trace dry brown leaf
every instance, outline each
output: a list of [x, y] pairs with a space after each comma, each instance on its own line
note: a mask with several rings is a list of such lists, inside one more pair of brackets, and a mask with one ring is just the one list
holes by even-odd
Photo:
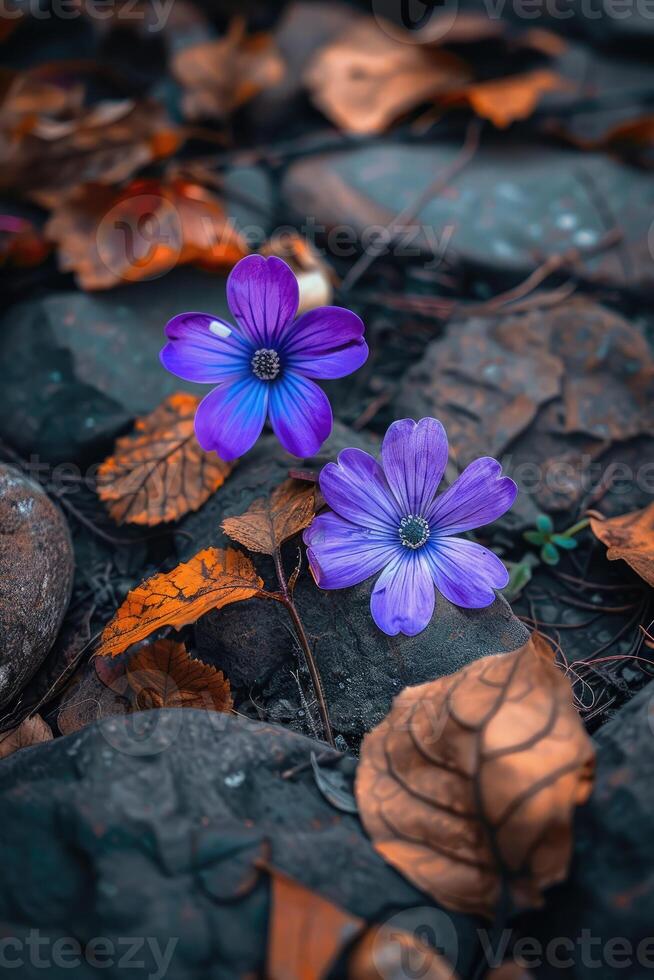
[[97, 479], [97, 493], [107, 505], [110, 515], [118, 524], [129, 523], [149, 526], [178, 519], [188, 512], [197, 510], [224, 482], [235, 464], [224, 462], [214, 453], [205, 452], [196, 440], [194, 429], [194, 417], [200, 399], [189, 394], [178, 393], [169, 397], [149, 415], [137, 421], [133, 433], [117, 440], [114, 453], [99, 468]]
[[635, 572], [651, 586], [654, 587], [654, 503], [642, 510], [607, 519], [591, 518], [590, 523], [591, 530], [599, 540], [607, 546], [607, 558], [611, 560], [624, 559]]
[[27, 718], [17, 727], [0, 734], [0, 759], [4, 759], [20, 749], [53, 739], [53, 734], [50, 727], [39, 714]]
[[272, 879], [271, 909], [268, 927], [268, 948], [265, 976], [269, 980], [324, 980], [339, 955], [363, 927], [363, 920], [351, 914], [274, 868], [269, 868]]
[[229, 681], [215, 667], [190, 657], [183, 643], [167, 639], [162, 639], [142, 647], [130, 661], [127, 667], [127, 680], [135, 696], [136, 705], [140, 710], [164, 708], [195, 708], [229, 713], [233, 707]]
[[457, 980], [457, 976], [448, 961], [432, 948], [426, 945], [415, 934], [387, 925], [371, 927], [353, 949], [348, 960], [347, 980], [407, 980], [411, 977], [423, 980]]
[[177, 150], [183, 141], [182, 133], [170, 120], [161, 104], [153, 100], [107, 100], [88, 107], [82, 106], [78, 93], [74, 99], [58, 86], [27, 74], [18, 77], [0, 108], [0, 158], [3, 164], [0, 179], [0, 189], [18, 191], [46, 208], [55, 207], [82, 183], [112, 185], [127, 179], [139, 169], [155, 160], [168, 156]]
[[452, 54], [423, 45], [398, 40], [383, 31], [375, 17], [358, 21], [339, 38], [319, 51], [305, 75], [305, 80], [314, 102], [328, 118], [344, 130], [357, 133], [376, 133], [384, 131], [390, 124], [415, 107], [440, 95], [462, 87], [470, 79], [470, 72], [464, 63]]
[[330, 304], [333, 298], [333, 285], [335, 277], [333, 270], [323, 259], [311, 243], [296, 233], [283, 233], [273, 237], [259, 250], [263, 256], [277, 256], [287, 262], [297, 278], [300, 296], [299, 301], [298, 314], [322, 306]]
[[527, 118], [533, 113], [540, 100], [541, 96], [548, 92], [570, 88], [570, 82], [554, 72], [547, 70], [537, 70], [527, 73], [470, 85], [458, 92], [446, 97], [442, 101], [446, 104], [466, 102], [478, 116], [488, 119], [498, 128], [505, 128], [515, 121]]
[[242, 544], [251, 551], [272, 555], [284, 542], [308, 526], [315, 514], [315, 487], [290, 478], [275, 488], [270, 497], [258, 498], [243, 515], [226, 518], [221, 527], [228, 536]]
[[160, 573], [146, 580], [129, 593], [111, 621], [107, 624], [102, 635], [98, 652], [98, 656], [116, 656], [164, 626], [171, 626], [177, 629], [194, 622], [209, 610], [221, 608], [229, 604], [251, 598], [262, 589], [263, 584], [249, 558], [237, 550], [208, 548], [166, 573]]
[[178, 179], [165, 182], [147, 179], [133, 181], [120, 190], [94, 185], [81, 186], [55, 209], [46, 227], [46, 235], [58, 245], [61, 270], [74, 272], [81, 288], [92, 290], [109, 288], [120, 283], [156, 278], [183, 264], [194, 264], [210, 270], [228, 271], [249, 252], [246, 242], [233, 225], [218, 198], [203, 187]]
[[244, 20], [237, 18], [232, 21], [225, 37], [183, 48], [174, 55], [171, 70], [185, 91], [182, 103], [184, 115], [188, 120], [209, 119], [224, 120], [263, 89], [276, 84], [282, 79], [285, 70], [284, 63], [271, 38], [264, 33], [246, 37]]
[[363, 822], [378, 852], [406, 878], [450, 909], [493, 917], [504, 883], [518, 909], [542, 905], [541, 890], [565, 878], [571, 853], [573, 810], [588, 798], [592, 784], [593, 747], [572, 704], [570, 683], [554, 664], [553, 650], [537, 633], [522, 648], [507, 654], [484, 657], [453, 675], [405, 690], [397, 697], [387, 718], [364, 739], [356, 783], [356, 797]]

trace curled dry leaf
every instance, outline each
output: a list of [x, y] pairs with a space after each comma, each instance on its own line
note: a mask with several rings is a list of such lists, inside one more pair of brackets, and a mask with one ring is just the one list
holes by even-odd
[[344, 130], [357, 133], [377, 133], [384, 130], [399, 117], [423, 103], [447, 92], [461, 88], [470, 78], [469, 70], [460, 59], [449, 53], [413, 42], [407, 35], [407, 43], [397, 40], [381, 28], [377, 20], [373, 17], [359, 20], [334, 42], [319, 51], [304, 77], [314, 102], [328, 118]]
[[284, 542], [308, 526], [315, 513], [315, 487], [290, 478], [275, 489], [270, 497], [256, 499], [243, 515], [226, 518], [221, 525], [227, 535], [243, 545], [251, 551], [272, 555]]
[[223, 461], [214, 453], [204, 452], [194, 435], [194, 417], [200, 399], [188, 394], [178, 393], [169, 397], [149, 415], [137, 421], [133, 433], [118, 440], [113, 454], [98, 469], [97, 490], [100, 497], [108, 506], [109, 513], [116, 522], [153, 526], [159, 523], [178, 519], [188, 512], [196, 510], [222, 485], [233, 468], [233, 464]]
[[53, 739], [52, 731], [41, 715], [37, 714], [27, 718], [17, 727], [0, 734], [0, 760], [7, 757], [20, 749]]
[[593, 748], [572, 704], [570, 683], [555, 665], [552, 648], [536, 633], [522, 648], [507, 654], [485, 657], [451, 676], [404, 690], [395, 700], [388, 717], [364, 739], [356, 783], [356, 795], [362, 820], [378, 852], [408, 879], [450, 909], [492, 917], [505, 888], [518, 909], [541, 905], [541, 891], [566, 876], [571, 850], [571, 825], [574, 808], [588, 799], [592, 784]]
[[195, 708], [229, 713], [233, 707], [229, 681], [215, 667], [190, 657], [183, 643], [167, 639], [162, 639], [142, 647], [129, 662], [126, 673], [128, 683], [135, 696], [136, 706], [142, 710], [150, 708]]
[[298, 315], [314, 308], [330, 304], [333, 298], [334, 272], [318, 253], [311, 243], [298, 234], [292, 233], [285, 233], [273, 237], [260, 249], [261, 255], [281, 257], [291, 267], [298, 281], [300, 297], [299, 302]]
[[651, 586], [654, 587], [654, 503], [642, 510], [607, 519], [591, 518], [590, 523], [591, 530], [599, 540], [607, 546], [607, 558], [611, 560], [624, 559], [635, 572]]
[[351, 914], [274, 868], [268, 868], [272, 878], [271, 909], [268, 930], [267, 964], [265, 974], [268, 980], [322, 980], [329, 975], [330, 970], [341, 953], [363, 927], [363, 920]]
[[75, 273], [79, 285], [86, 290], [105, 289], [126, 281], [131, 282], [155, 278], [182, 264], [194, 264], [209, 270], [228, 270], [249, 252], [246, 242], [233, 225], [219, 199], [201, 186], [179, 179], [168, 180], [134, 180], [120, 190], [92, 185], [81, 187], [55, 208], [46, 228], [47, 237], [58, 245], [60, 268]]
[[238, 108], [249, 101], [261, 90], [274, 85], [282, 79], [285, 70], [284, 63], [271, 38], [265, 34], [246, 35], [243, 19], [237, 18], [232, 21], [225, 37], [214, 41], [207, 41], [183, 48], [176, 53], [172, 62], [172, 72], [185, 90], [182, 104], [185, 117], [190, 120], [207, 119], [225, 120]]
[[179, 628], [193, 622], [210, 610], [253, 597], [262, 589], [263, 584], [249, 558], [235, 549], [208, 548], [200, 552], [189, 561], [178, 565], [172, 571], [155, 575], [132, 590], [103, 631], [98, 652], [98, 656], [116, 656], [164, 626]]
[[371, 927], [357, 943], [348, 960], [348, 980], [407, 980], [410, 976], [422, 980], [457, 980], [456, 975], [448, 961], [432, 948], [424, 943], [413, 933], [384, 925]]
[[37, 108], [27, 96], [38, 83], [38, 91], [43, 93], [45, 84], [33, 79], [30, 87], [20, 76], [16, 81], [17, 91], [10, 90], [0, 111], [0, 158], [3, 162], [0, 189], [18, 191], [46, 208], [55, 207], [82, 183], [112, 185], [127, 179], [143, 166], [175, 153], [184, 137], [171, 121], [161, 104], [151, 99], [136, 101], [131, 99], [107, 100], [85, 107], [78, 101], [69, 106], [57, 99], [58, 85], [47, 86], [45, 106]]
[[445, 97], [444, 102], [448, 104], [463, 102], [468, 103], [477, 116], [488, 119], [498, 128], [505, 128], [515, 121], [527, 118], [533, 113], [541, 98], [547, 92], [570, 89], [570, 82], [554, 72], [547, 70], [536, 71], [478, 83], [466, 87], [460, 91]]

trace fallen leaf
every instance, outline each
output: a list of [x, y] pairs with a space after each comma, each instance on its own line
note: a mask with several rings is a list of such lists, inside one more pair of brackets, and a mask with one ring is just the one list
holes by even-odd
[[363, 927], [363, 920], [351, 914], [274, 868], [268, 868], [272, 881], [271, 908], [268, 929], [268, 944], [265, 976], [269, 980], [324, 980], [341, 953]]
[[284, 233], [273, 237], [260, 249], [261, 255], [281, 257], [293, 270], [298, 282], [300, 296], [298, 314], [322, 306], [331, 304], [333, 297], [334, 272], [322, 258], [313, 245], [297, 233]]
[[435, 950], [421, 941], [416, 935], [404, 930], [386, 925], [375, 926], [371, 927], [357, 943], [349, 957], [347, 974], [348, 980], [406, 980], [411, 977], [423, 980], [457, 980], [457, 976], [449, 962]]
[[137, 421], [133, 433], [117, 440], [114, 453], [98, 468], [97, 491], [101, 499], [107, 504], [110, 515], [118, 524], [129, 523], [149, 526], [178, 519], [187, 513], [198, 509], [223, 483], [233, 468], [233, 464], [223, 461], [215, 453], [204, 452], [195, 437], [194, 418], [200, 399], [189, 394], [178, 393], [169, 397], [149, 415]]
[[18, 727], [0, 734], [0, 759], [6, 758], [18, 750], [50, 740], [54, 737], [51, 728], [38, 713], [25, 719]]
[[127, 692], [127, 685], [122, 664], [122, 675], [116, 675], [112, 684], [107, 684], [96, 670], [97, 659], [86, 663], [78, 672], [66, 689], [60, 703], [57, 718], [57, 728], [62, 735], [68, 735], [81, 730], [94, 723], [112, 717], [123, 717], [129, 714], [131, 707]]
[[355, 787], [361, 818], [378, 852], [410, 881], [449, 909], [492, 917], [505, 887], [518, 909], [542, 905], [541, 891], [566, 877], [571, 851], [573, 810], [589, 797], [592, 785], [593, 747], [573, 706], [569, 681], [555, 665], [552, 648], [536, 633], [523, 647], [510, 653], [484, 657], [455, 674], [405, 690], [395, 700], [388, 717], [364, 739]]
[[98, 656], [116, 656], [164, 626], [179, 628], [195, 621], [206, 612], [254, 597], [264, 586], [249, 558], [240, 552], [233, 549], [206, 548], [189, 561], [178, 565], [172, 571], [155, 575], [132, 590], [103, 631], [98, 652]]
[[82, 104], [83, 88], [74, 88], [72, 98], [65, 87], [29, 74], [19, 76], [11, 87], [0, 109], [0, 159], [2, 163], [0, 189], [17, 191], [44, 207], [53, 208], [81, 184], [113, 185], [127, 179], [144, 166], [175, 152], [183, 141], [183, 134], [171, 121], [162, 105], [151, 98], [138, 101], [130, 99], [106, 100], [87, 107]]
[[607, 546], [606, 556], [610, 560], [624, 559], [634, 571], [651, 586], [654, 587], [654, 503], [641, 510], [612, 518], [602, 519], [593, 516], [590, 521], [591, 530], [599, 540]]
[[408, 34], [408, 44], [396, 39], [381, 29], [377, 20], [373, 17], [356, 21], [352, 27], [318, 52], [305, 74], [305, 81], [314, 102], [323, 113], [343, 130], [355, 133], [380, 133], [400, 117], [421, 104], [447, 92], [461, 88], [470, 78], [469, 70], [461, 60], [448, 52], [415, 43]]
[[183, 643], [167, 639], [162, 639], [142, 647], [130, 661], [127, 667], [127, 680], [135, 696], [136, 706], [141, 710], [148, 708], [195, 708], [229, 713], [233, 707], [229, 681], [215, 667], [190, 657]]
[[234, 18], [225, 37], [184, 47], [175, 54], [172, 61], [172, 73], [185, 90], [182, 105], [185, 117], [190, 120], [215, 119], [223, 121], [262, 90], [279, 82], [284, 74], [284, 63], [271, 38], [262, 33], [246, 37], [244, 21], [240, 18]]
[[231, 222], [218, 198], [203, 187], [181, 180], [161, 181], [149, 179], [133, 181], [121, 189], [89, 185], [81, 187], [55, 208], [46, 228], [46, 235], [58, 245], [60, 269], [75, 273], [79, 285], [86, 290], [105, 289], [126, 281], [131, 282], [160, 277], [179, 265], [194, 264], [209, 270], [227, 271], [249, 252], [246, 242]]
[[525, 119], [532, 115], [542, 96], [547, 92], [570, 89], [571, 85], [569, 81], [554, 72], [547, 70], [538, 70], [530, 72], [473, 84], [466, 87], [460, 91], [447, 96], [444, 100], [447, 104], [467, 103], [478, 116], [488, 119], [498, 128], [505, 128], [515, 121]]
[[271, 555], [287, 540], [308, 526], [315, 514], [315, 488], [289, 478], [276, 488], [269, 497], [258, 498], [243, 515], [225, 518], [221, 527], [227, 535], [252, 551]]

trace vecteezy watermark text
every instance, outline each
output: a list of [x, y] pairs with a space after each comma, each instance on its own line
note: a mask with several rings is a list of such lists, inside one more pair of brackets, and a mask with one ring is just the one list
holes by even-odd
[[129, 0], [0, 0], [0, 18], [7, 20], [17, 19], [28, 15], [36, 20], [54, 20], [71, 21], [83, 16], [91, 20], [103, 22], [111, 20], [139, 25], [146, 33], [157, 33], [166, 27], [175, 0]]
[[127, 936], [110, 938], [103, 936], [93, 937], [82, 944], [76, 937], [62, 936], [55, 938], [44, 934], [38, 929], [31, 929], [24, 936], [0, 936], [0, 970], [13, 971], [23, 969], [27, 966], [43, 970], [59, 969], [72, 971], [87, 966], [97, 969], [115, 968], [129, 970], [132, 977], [135, 971], [143, 971], [143, 980], [165, 980], [178, 942], [176, 937], [169, 938], [165, 943], [156, 937]]

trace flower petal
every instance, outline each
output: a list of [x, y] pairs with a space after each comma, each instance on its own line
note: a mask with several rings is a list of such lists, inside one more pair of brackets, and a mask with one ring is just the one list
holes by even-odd
[[198, 407], [195, 418], [195, 432], [200, 445], [207, 451], [216, 451], [221, 458], [227, 461], [240, 457], [249, 450], [256, 441], [262, 430], [267, 415], [269, 386], [249, 375], [245, 378], [216, 388], [205, 397]]
[[355, 448], [348, 448], [339, 453], [336, 463], [329, 463], [323, 468], [319, 479], [321, 491], [328, 505], [342, 517], [360, 526], [391, 534], [399, 542], [398, 530], [401, 516], [381, 467], [370, 454]]
[[435, 591], [428, 563], [422, 554], [401, 549], [399, 554], [386, 566], [376, 583], [371, 596], [371, 610], [373, 618], [378, 627], [389, 635], [394, 636], [401, 632], [411, 637], [422, 631], [429, 623], [433, 614], [435, 603]]
[[290, 371], [285, 371], [280, 381], [273, 384], [270, 391], [270, 419], [274, 432], [285, 449], [294, 455], [303, 458], [314, 456], [331, 433], [333, 422], [331, 407], [327, 396], [314, 382]]
[[177, 376], [189, 381], [201, 383], [214, 383], [238, 376], [247, 371], [252, 354], [251, 345], [229, 324], [206, 313], [189, 312], [180, 314], [169, 321], [164, 330], [169, 341], [160, 353], [160, 359], [165, 368]]
[[258, 348], [279, 344], [285, 327], [295, 317], [299, 302], [299, 290], [296, 278], [287, 264], [276, 256], [265, 258], [259, 255], [250, 255], [239, 261], [229, 275], [227, 283], [227, 299], [231, 312], [250, 341]]
[[359, 527], [331, 512], [317, 516], [305, 531], [303, 536], [310, 565], [318, 586], [323, 589], [338, 589], [356, 585], [376, 573], [389, 561], [397, 547], [397, 543], [382, 533]]
[[492, 552], [477, 543], [462, 538], [446, 537], [432, 538], [423, 551], [429, 563], [436, 588], [451, 602], [466, 608], [478, 608], [487, 606], [493, 603], [496, 597], [494, 590], [503, 588], [508, 584], [509, 574], [501, 560]]
[[382, 443], [382, 459], [384, 471], [389, 484], [405, 516], [409, 514], [424, 516], [441, 480], [447, 464], [448, 454], [448, 443], [445, 431], [441, 423], [434, 418], [423, 418], [417, 423], [411, 419], [398, 420], [389, 427]]
[[499, 462], [489, 457], [483, 457], [471, 463], [446, 492], [435, 499], [426, 517], [433, 531], [437, 528], [440, 533], [449, 535], [476, 528], [492, 522], [500, 517], [512, 506], [518, 491], [516, 484], [510, 478], [501, 476], [502, 468]]
[[300, 317], [284, 332], [283, 349], [289, 367], [310, 378], [331, 379], [344, 377], [355, 371], [364, 364], [368, 356], [368, 346], [363, 338], [364, 324], [358, 316], [349, 310], [333, 306], [315, 308]]

